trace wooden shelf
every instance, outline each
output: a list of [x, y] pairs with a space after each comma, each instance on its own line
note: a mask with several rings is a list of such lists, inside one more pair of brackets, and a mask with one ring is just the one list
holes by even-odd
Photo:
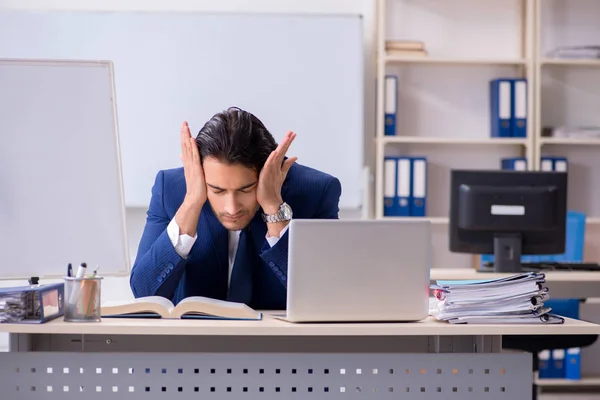
[[387, 63], [407, 63], [430, 64], [461, 65], [469, 66], [470, 65], [510, 65], [521, 66], [526, 65], [528, 61], [525, 59], [490, 59], [468, 58], [437, 57], [412, 57], [412, 58], [401, 56], [385, 55], [384, 60]]
[[424, 144], [445, 144], [468, 145], [527, 145], [527, 139], [525, 138], [520, 139], [508, 138], [491, 138], [475, 139], [469, 138], [447, 137], [404, 136], [403, 136], [384, 136], [381, 140], [385, 143], [401, 143]]
[[542, 137], [539, 141], [541, 145], [545, 144], [562, 145], [582, 145], [589, 146], [600, 145], [600, 139], [588, 139], [566, 138]]
[[542, 65], [573, 66], [583, 66], [596, 67], [600, 67], [600, 59], [557, 59], [545, 58], [540, 61], [541, 66]]
[[578, 380], [570, 379], [548, 378], [540, 378], [536, 376], [535, 381], [536, 385], [543, 387], [600, 387], [600, 377], [583, 377]]

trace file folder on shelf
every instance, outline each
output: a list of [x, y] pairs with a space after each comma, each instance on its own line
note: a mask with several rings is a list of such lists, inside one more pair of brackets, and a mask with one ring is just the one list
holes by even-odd
[[512, 136], [523, 138], [527, 137], [527, 80], [522, 78], [512, 80], [512, 117], [513, 117], [511, 125], [512, 131]]
[[412, 166], [411, 170], [412, 172], [412, 190], [411, 195], [412, 199], [411, 212], [411, 216], [423, 217], [426, 215], [427, 193], [427, 161], [425, 157], [411, 157]]
[[396, 216], [411, 216], [411, 183], [412, 185], [411, 174], [412, 167], [411, 164], [411, 159], [407, 157], [399, 157], [397, 161], [397, 182], [396, 189], [397, 187], [396, 198]]
[[411, 160], [407, 157], [393, 157], [389, 156], [384, 158], [384, 216], [410, 216], [411, 196]]
[[397, 161], [395, 157], [384, 157], [384, 183], [383, 187], [384, 205], [383, 212], [384, 210], [384, 216], [393, 216], [395, 207], [396, 195], [396, 169]]
[[577, 347], [573, 348], [566, 349], [565, 366], [565, 379], [577, 380], [581, 379], [581, 349]]
[[543, 156], [540, 160], [540, 169], [543, 171], [551, 171], [568, 172], [568, 161], [566, 157]]
[[553, 163], [553, 159], [550, 157], [542, 157], [540, 161], [540, 170], [543, 171], [552, 171], [554, 170]]
[[505, 78], [490, 80], [490, 101], [491, 137], [512, 137], [512, 84], [511, 79]]
[[527, 171], [527, 159], [524, 157], [516, 157], [512, 158], [505, 158], [501, 159], [501, 169], [506, 170]]
[[395, 135], [396, 131], [397, 98], [397, 77], [394, 75], [386, 75], [385, 79], [384, 108], [385, 118], [384, 131], [384, 135], [389, 136]]
[[566, 158], [564, 157], [554, 157], [553, 160], [553, 170], [556, 171], [563, 172], [567, 172], [568, 170], [568, 162]]

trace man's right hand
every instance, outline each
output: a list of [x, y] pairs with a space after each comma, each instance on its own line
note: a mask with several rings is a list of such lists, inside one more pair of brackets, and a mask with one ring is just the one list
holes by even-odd
[[182, 151], [181, 158], [183, 163], [186, 186], [186, 194], [184, 202], [180, 207], [175, 216], [181, 235], [186, 234], [193, 237], [196, 233], [197, 225], [201, 210], [207, 199], [207, 190], [205, 180], [204, 173], [200, 159], [199, 150], [195, 140], [191, 135], [188, 124], [184, 121], [181, 127], [181, 147]]
[[191, 135], [188, 124], [184, 121], [181, 127], [181, 145], [182, 153], [181, 157], [183, 164], [187, 191], [186, 198], [198, 205], [202, 206], [207, 199], [205, 178], [196, 141]]

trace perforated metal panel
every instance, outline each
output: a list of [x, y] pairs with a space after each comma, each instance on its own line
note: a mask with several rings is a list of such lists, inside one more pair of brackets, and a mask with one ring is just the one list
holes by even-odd
[[5, 353], [0, 355], [0, 381], [3, 399], [160, 399], [333, 399], [416, 399], [443, 398], [467, 400], [472, 399], [529, 399], [531, 395], [531, 359], [529, 354], [464, 354], [450, 353], [428, 354], [267, 354], [163, 353], [103, 353], [31, 352], [27, 353]]

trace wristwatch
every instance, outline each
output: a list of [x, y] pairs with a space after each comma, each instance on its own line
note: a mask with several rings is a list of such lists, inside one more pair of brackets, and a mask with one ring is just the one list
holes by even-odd
[[277, 213], [269, 215], [263, 213], [262, 216], [264, 222], [271, 223], [286, 221], [292, 220], [293, 213], [291, 207], [285, 202], [281, 204], [279, 209]]

